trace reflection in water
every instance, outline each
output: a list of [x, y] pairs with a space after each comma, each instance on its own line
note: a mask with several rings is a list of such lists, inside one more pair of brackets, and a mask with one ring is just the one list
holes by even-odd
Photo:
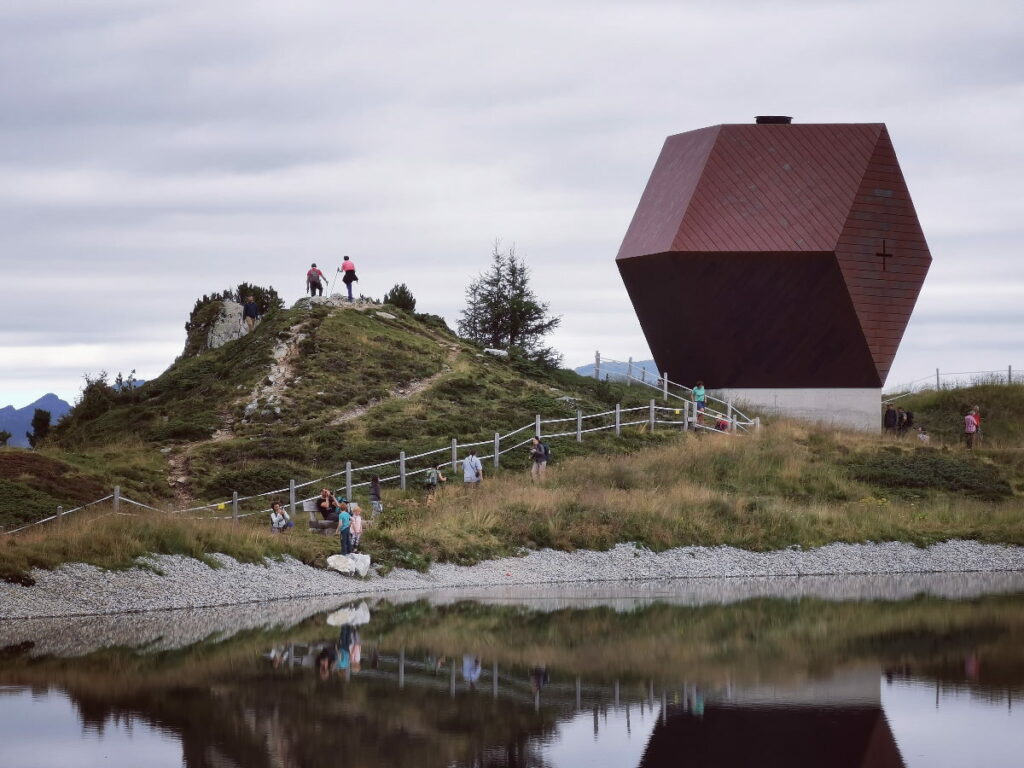
[[1024, 595], [960, 602], [924, 598], [900, 603], [753, 600], [731, 605], [691, 606], [653, 604], [622, 612], [603, 606], [557, 610], [462, 603], [355, 604], [289, 627], [222, 634], [184, 648], [151, 650], [101, 649], [73, 658], [34, 654], [31, 642], [0, 650], [0, 766], [86, 765], [98, 753], [107, 765], [270, 766], [311, 768], [351, 763], [366, 766], [784, 766], [889, 767], [908, 766], [1017, 765], [1024, 748], [1019, 705], [1024, 689]]

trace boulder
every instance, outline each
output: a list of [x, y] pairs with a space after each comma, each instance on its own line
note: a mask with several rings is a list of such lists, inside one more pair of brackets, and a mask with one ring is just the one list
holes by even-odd
[[242, 321], [243, 305], [230, 300], [223, 300], [221, 304], [221, 308], [218, 316], [209, 329], [204, 347], [206, 349], [216, 349], [231, 341], [237, 340], [245, 335], [244, 325]]
[[396, 320], [397, 318], [396, 316], [388, 312], [382, 311], [378, 311], [374, 313], [378, 317], [387, 320]]
[[328, 625], [333, 626], [341, 626], [345, 625], [358, 626], [368, 624], [371, 618], [368, 606], [366, 602], [362, 602], [357, 606], [347, 606], [339, 609], [330, 614], [326, 620]]
[[500, 357], [507, 358], [509, 355], [508, 351], [499, 349], [490, 348], [486, 348], [483, 350], [484, 354]]
[[371, 559], [368, 555], [356, 554], [348, 555], [333, 555], [327, 558], [327, 567], [345, 575], [357, 575], [361, 577], [365, 577], [371, 565]]

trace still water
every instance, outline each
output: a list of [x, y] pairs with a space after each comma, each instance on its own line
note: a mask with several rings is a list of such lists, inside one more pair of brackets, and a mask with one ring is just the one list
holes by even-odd
[[664, 585], [655, 589], [493, 594], [418, 596], [336, 603], [312, 601], [124, 617], [0, 623], [0, 767], [49, 768], [56, 766], [284, 766], [681, 766], [985, 767], [1024, 765], [1024, 591], [974, 589], [955, 597], [865, 592], [859, 600], [829, 587], [796, 597], [765, 596], [756, 590], [693, 596]]

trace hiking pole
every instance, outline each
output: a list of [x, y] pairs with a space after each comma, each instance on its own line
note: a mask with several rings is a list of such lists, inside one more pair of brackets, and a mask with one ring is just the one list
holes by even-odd
[[328, 292], [328, 296], [332, 295], [333, 289], [333, 284], [336, 279], [339, 272], [340, 272], [340, 268], [337, 268], [335, 276], [333, 276], [329, 286]]

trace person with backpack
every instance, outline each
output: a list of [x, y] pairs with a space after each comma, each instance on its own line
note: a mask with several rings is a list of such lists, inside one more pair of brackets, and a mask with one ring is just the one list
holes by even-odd
[[476, 455], [476, 451], [474, 448], [463, 461], [464, 482], [467, 488], [478, 488], [483, 478], [483, 467], [481, 461]]
[[978, 422], [975, 418], [975, 413], [972, 411], [966, 414], [964, 418], [964, 433], [966, 446], [968, 450], [972, 450], [975, 443], [975, 437], [978, 430]]
[[446, 482], [446, 478], [441, 471], [441, 465], [437, 465], [426, 472], [424, 482], [424, 486], [426, 490], [428, 503], [432, 498], [434, 493], [440, 485]]
[[706, 408], [706, 390], [702, 380], [698, 380], [695, 386], [692, 390], [692, 395], [695, 406], [695, 419], [697, 423], [703, 424], [703, 413]]
[[343, 257], [341, 269], [343, 273], [343, 282], [346, 286], [348, 294], [348, 301], [353, 302], [353, 289], [352, 284], [358, 281], [356, 274], [354, 262], [347, 255]]
[[318, 269], [316, 263], [312, 263], [311, 267], [307, 272], [306, 282], [308, 291], [311, 297], [315, 295], [323, 296], [323, 283], [326, 282], [326, 277], [322, 271]]
[[543, 480], [547, 464], [550, 459], [551, 453], [550, 448], [538, 436], [531, 439], [530, 456], [532, 460], [531, 475], [532, 481]]

